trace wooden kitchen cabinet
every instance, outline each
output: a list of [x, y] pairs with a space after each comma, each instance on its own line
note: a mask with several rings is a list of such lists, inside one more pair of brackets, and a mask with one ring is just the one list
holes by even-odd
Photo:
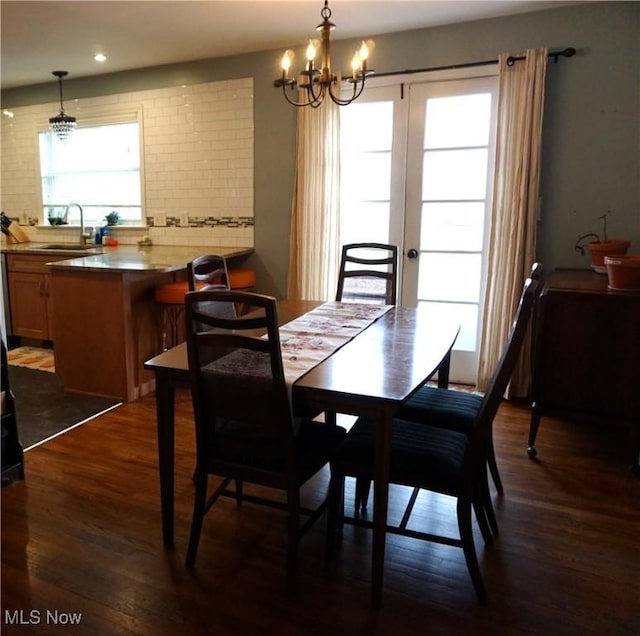
[[7, 254], [7, 268], [11, 314], [12, 331], [11, 335], [40, 340], [53, 340], [53, 316], [51, 296], [51, 282], [49, 270], [47, 263], [68, 258], [45, 255]]
[[640, 446], [640, 293], [608, 290], [608, 277], [588, 270], [560, 270], [553, 271], [544, 284], [536, 314], [532, 388], [532, 416], [529, 440], [529, 454], [533, 457], [536, 453], [534, 444], [541, 418], [545, 415], [581, 415], [604, 425], [623, 423], [631, 427], [633, 462], [637, 469]]

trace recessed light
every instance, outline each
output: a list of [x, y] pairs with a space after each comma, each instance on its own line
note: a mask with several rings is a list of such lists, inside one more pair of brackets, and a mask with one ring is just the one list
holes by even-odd
[[98, 62], [102, 62], [106, 61], [107, 57], [103, 54], [101, 53], [95, 54], [93, 59]]

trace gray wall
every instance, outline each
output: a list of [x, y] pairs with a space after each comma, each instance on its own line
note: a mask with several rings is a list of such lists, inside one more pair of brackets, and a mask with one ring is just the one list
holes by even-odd
[[[640, 2], [598, 2], [508, 17], [377, 36], [371, 66], [380, 72], [429, 67], [497, 58], [501, 52], [515, 52], [534, 47], [557, 49], [573, 46], [579, 51], [576, 57], [548, 64], [544, 121], [538, 258], [548, 267], [589, 267], [589, 261], [573, 251], [577, 235], [600, 230], [599, 216], [610, 209], [609, 237], [624, 237], [632, 240], [631, 252], [640, 253]], [[64, 84], [67, 98], [92, 96], [182, 84], [254, 76], [255, 104], [255, 254], [246, 262], [258, 271], [260, 291], [282, 296], [286, 293], [289, 223], [294, 171], [296, 109], [288, 105], [271, 83], [277, 75], [281, 50], [181, 64], [84, 79], [71, 79]], [[3, 108], [57, 100], [57, 86], [52, 82], [41, 85], [2, 91]], [[333, 42], [332, 59], [348, 61], [355, 42]], [[298, 60], [303, 58], [301, 49], [296, 51]]]

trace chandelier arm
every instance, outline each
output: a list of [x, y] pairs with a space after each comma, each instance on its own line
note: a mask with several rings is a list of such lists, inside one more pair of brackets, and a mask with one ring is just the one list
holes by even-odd
[[362, 93], [364, 88], [365, 82], [363, 77], [362, 82], [353, 82], [353, 95], [349, 98], [341, 98], [335, 95], [334, 94], [329, 86], [329, 95], [332, 100], [335, 103], [340, 106], [345, 106], [350, 104], [358, 98]]
[[324, 99], [326, 95], [327, 90], [327, 86], [323, 80], [320, 80], [316, 83], [320, 86], [320, 90], [318, 94], [314, 91], [314, 83], [311, 77], [309, 83], [306, 88], [309, 98], [309, 104], [311, 105], [315, 104], [319, 105]]
[[287, 102], [292, 105], [297, 107], [301, 107], [312, 106], [312, 102], [297, 102], [291, 99], [288, 95], [286, 89], [286, 85], [282, 85], [283, 94]]

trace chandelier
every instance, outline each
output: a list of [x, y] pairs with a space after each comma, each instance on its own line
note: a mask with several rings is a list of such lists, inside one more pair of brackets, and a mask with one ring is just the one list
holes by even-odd
[[72, 116], [65, 114], [63, 104], [63, 99], [62, 78], [68, 75], [67, 71], [58, 70], [51, 73], [57, 77], [59, 82], [60, 104], [60, 113], [57, 115], [49, 119], [50, 129], [55, 132], [58, 138], [65, 141], [76, 127], [76, 118]]
[[[323, 20], [315, 29], [321, 33], [321, 43], [316, 40], [310, 40], [306, 52], [306, 66], [297, 79], [289, 77], [289, 69], [293, 60], [293, 51], [287, 50], [281, 59], [282, 77], [275, 80], [274, 86], [281, 87], [285, 98], [289, 103], [295, 106], [310, 106], [317, 109], [327, 96], [335, 103], [341, 106], [348, 105], [360, 96], [364, 88], [366, 77], [374, 72], [367, 69], [367, 62], [369, 51], [373, 46], [373, 41], [363, 42], [353, 57], [351, 75], [344, 80], [352, 85], [352, 91], [348, 98], [340, 98], [340, 86], [343, 80], [342, 76], [331, 71], [330, 54], [330, 33], [336, 26], [330, 21], [331, 11], [328, 5], [328, 0], [325, 0], [321, 13]], [[296, 87], [302, 91], [301, 101], [296, 101], [287, 94], [287, 89], [293, 91]], [[321, 54], [321, 69], [315, 67], [315, 58], [319, 46]]]

